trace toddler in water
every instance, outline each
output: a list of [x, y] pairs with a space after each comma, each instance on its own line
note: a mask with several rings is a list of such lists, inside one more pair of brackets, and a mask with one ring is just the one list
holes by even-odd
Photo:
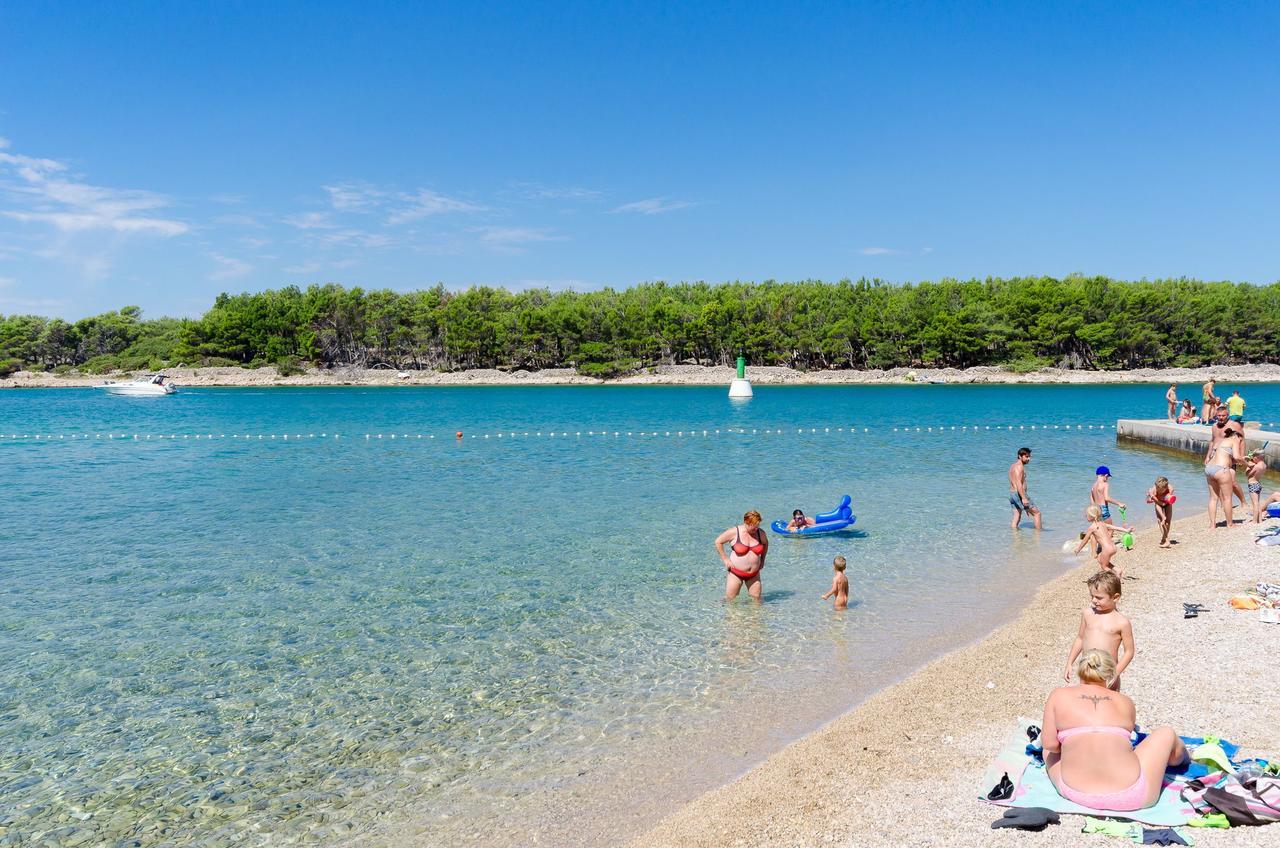
[[1173, 509], [1173, 504], [1176, 499], [1172, 486], [1166, 477], [1160, 476], [1155, 481], [1154, 486], [1147, 491], [1146, 502], [1153, 504], [1156, 516], [1161, 532], [1160, 548], [1172, 548], [1169, 538]]
[[[1087, 581], [1091, 604], [1083, 609], [1079, 631], [1071, 647], [1064, 672], [1064, 680], [1070, 682], [1075, 660], [1084, 651], [1095, 649], [1107, 652], [1116, 660], [1116, 675], [1109, 688], [1118, 691], [1120, 687], [1120, 674], [1130, 663], [1134, 655], [1134, 643], [1131, 622], [1115, 608], [1121, 596], [1121, 582], [1114, 572], [1100, 570]], [[1122, 659], [1119, 652], [1122, 645], [1124, 650]]]
[[843, 556], [837, 555], [833, 561], [833, 582], [830, 590], [820, 597], [822, 601], [835, 596], [834, 609], [846, 609], [848, 604], [849, 582], [845, 574], [846, 560]]
[[1111, 533], [1127, 533], [1133, 530], [1129, 526], [1116, 526], [1102, 520], [1100, 507], [1092, 504], [1086, 511], [1086, 517], [1090, 524], [1089, 528], [1083, 533], [1074, 551], [1077, 555], [1088, 544], [1094, 546], [1099, 566], [1104, 569], [1114, 571], [1118, 578], [1123, 578], [1123, 569], [1111, 566], [1111, 558], [1118, 552]]

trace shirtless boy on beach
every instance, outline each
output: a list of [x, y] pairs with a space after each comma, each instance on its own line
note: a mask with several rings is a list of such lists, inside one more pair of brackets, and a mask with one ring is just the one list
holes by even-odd
[[1125, 504], [1110, 497], [1109, 492], [1109, 479], [1111, 475], [1108, 466], [1098, 466], [1095, 471], [1096, 479], [1091, 489], [1090, 498], [1091, 504], [1099, 507], [1103, 521], [1110, 521], [1111, 517], [1109, 508], [1110, 504], [1114, 504], [1122, 510], [1127, 508]]
[[1023, 447], [1017, 451], [1017, 458], [1009, 468], [1008, 477], [1010, 488], [1009, 501], [1014, 511], [1011, 523], [1011, 529], [1017, 530], [1024, 511], [1032, 516], [1035, 529], [1041, 529], [1041, 512], [1030, 500], [1027, 493], [1027, 480], [1025, 467], [1031, 458], [1031, 448]]
[[1268, 467], [1265, 455], [1260, 451], [1253, 451], [1246, 455], [1246, 462], [1245, 466], [1247, 487], [1254, 517], [1254, 523], [1259, 524], [1262, 520], [1263, 505], [1262, 492], [1262, 478]]
[[846, 609], [848, 604], [849, 582], [845, 574], [846, 560], [843, 556], [837, 555], [833, 561], [833, 582], [830, 590], [821, 596], [821, 600], [826, 600], [835, 595], [834, 609]]
[[1172, 484], [1163, 475], [1155, 479], [1154, 486], [1147, 491], [1146, 502], [1153, 504], [1158, 524], [1161, 531], [1160, 548], [1171, 548], [1172, 544], [1169, 540], [1173, 509], [1173, 504], [1176, 499]]
[[[1070, 682], [1076, 658], [1085, 650], [1096, 649], [1108, 652], [1116, 661], [1116, 675], [1109, 688], [1118, 691], [1120, 687], [1120, 675], [1130, 663], [1134, 655], [1134, 641], [1131, 622], [1115, 608], [1121, 596], [1121, 580], [1111, 571], [1099, 571], [1087, 581], [1091, 603], [1083, 609], [1079, 631], [1071, 647], [1064, 672], [1064, 680]], [[1122, 645], [1124, 649], [1123, 657], [1119, 654]]]
[[1123, 568], [1112, 567], [1111, 560], [1118, 550], [1111, 534], [1132, 532], [1132, 528], [1127, 526], [1116, 526], [1101, 520], [1100, 510], [1098, 506], [1092, 504], [1086, 511], [1086, 517], [1090, 524], [1089, 528], [1084, 532], [1074, 552], [1078, 554], [1086, 545], [1090, 545], [1096, 555], [1098, 564], [1103, 570], [1113, 570], [1118, 578], [1124, 578]]

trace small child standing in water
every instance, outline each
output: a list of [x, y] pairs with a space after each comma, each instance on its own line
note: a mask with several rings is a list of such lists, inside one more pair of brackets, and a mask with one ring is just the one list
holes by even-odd
[[[1131, 622], [1115, 608], [1121, 596], [1121, 582], [1114, 572], [1100, 570], [1087, 581], [1091, 604], [1083, 609], [1079, 631], [1070, 650], [1063, 678], [1069, 683], [1075, 660], [1083, 651], [1094, 649], [1105, 651], [1116, 660], [1116, 675], [1109, 688], [1118, 691], [1120, 687], [1120, 674], [1130, 663], [1134, 655], [1134, 643]], [[1124, 650], [1122, 659], [1119, 652], [1122, 646]]]
[[846, 609], [848, 604], [849, 582], [845, 574], [846, 564], [846, 559], [842, 556], [837, 555], [833, 561], [833, 569], [834, 573], [832, 586], [828, 592], [821, 596], [821, 601], [835, 596], [834, 609]]
[[1129, 526], [1116, 526], [1102, 520], [1100, 507], [1092, 504], [1086, 511], [1086, 517], [1090, 524], [1089, 528], [1082, 534], [1080, 541], [1074, 552], [1078, 554], [1088, 543], [1094, 550], [1100, 567], [1107, 570], [1114, 570], [1118, 578], [1123, 578], [1123, 569], [1112, 567], [1111, 560], [1117, 549], [1111, 533], [1127, 533], [1133, 530]]
[[1161, 531], [1160, 548], [1172, 548], [1169, 538], [1173, 509], [1173, 504], [1176, 499], [1173, 488], [1166, 477], [1161, 476], [1156, 479], [1152, 488], [1147, 491], [1146, 502], [1153, 504], [1157, 520]]

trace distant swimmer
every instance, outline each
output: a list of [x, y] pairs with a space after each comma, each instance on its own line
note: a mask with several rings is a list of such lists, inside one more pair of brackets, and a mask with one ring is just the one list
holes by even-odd
[[1040, 511], [1029, 498], [1027, 491], [1027, 478], [1025, 466], [1031, 459], [1031, 448], [1023, 447], [1017, 451], [1017, 458], [1009, 468], [1008, 477], [1010, 488], [1009, 501], [1014, 511], [1011, 523], [1011, 529], [1017, 530], [1025, 510], [1033, 519], [1035, 529], [1041, 529], [1041, 515]]
[[[727, 601], [736, 598], [743, 586], [747, 587], [748, 594], [757, 602], [762, 601], [762, 586], [760, 573], [764, 566], [768, 548], [768, 540], [760, 525], [762, 519], [759, 511], [751, 510], [744, 514], [742, 524], [729, 528], [715, 539], [715, 548], [727, 571], [726, 590], [725, 596]], [[727, 555], [724, 545], [732, 543]]]

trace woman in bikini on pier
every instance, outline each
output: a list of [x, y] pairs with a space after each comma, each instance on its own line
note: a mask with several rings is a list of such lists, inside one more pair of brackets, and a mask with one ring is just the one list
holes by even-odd
[[[760, 573], [764, 566], [769, 541], [760, 526], [762, 518], [758, 511], [750, 510], [743, 517], [743, 523], [726, 530], [715, 539], [715, 548], [727, 571], [726, 600], [731, 600], [737, 596], [744, 585], [752, 598], [758, 602], [762, 599], [762, 587]], [[731, 543], [730, 551], [726, 554], [725, 545]]]

